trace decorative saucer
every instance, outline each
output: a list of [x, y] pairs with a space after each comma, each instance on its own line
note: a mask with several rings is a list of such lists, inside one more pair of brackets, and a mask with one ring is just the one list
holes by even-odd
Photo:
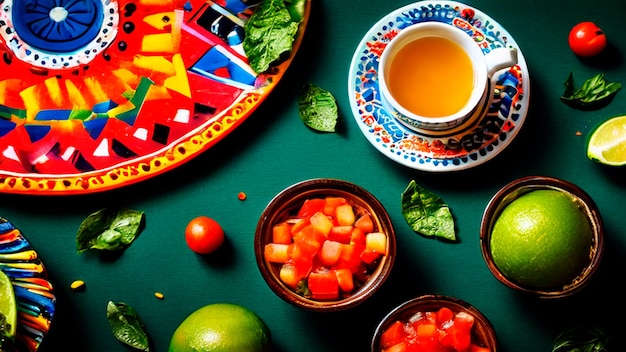
[[301, 43], [310, 11], [310, 0], [304, 1], [302, 18], [289, 56], [263, 74], [254, 72], [243, 49], [244, 27], [259, 1], [177, 0], [173, 1], [95, 0], [16, 1], [5, 0], [0, 13], [0, 192], [46, 195], [73, 194], [110, 190], [155, 176], [180, 165], [208, 149], [235, 129], [261, 104], [283, 76]]
[[48, 332], [56, 309], [56, 298], [52, 285], [47, 279], [47, 272], [37, 253], [18, 228], [17, 228], [7, 219], [0, 217], [0, 269], [11, 279], [18, 307], [18, 314], [15, 344], [5, 351], [10, 352], [36, 352]]
[[[512, 37], [501, 25], [479, 10], [462, 3], [451, 1], [421, 1], [400, 8], [388, 14], [371, 27], [359, 44], [352, 60], [349, 73], [348, 90], [352, 112], [359, 127], [370, 143], [383, 154], [402, 165], [419, 170], [437, 172], [460, 170], [477, 166], [493, 158], [512, 142], [522, 126], [527, 115], [530, 89], [528, 69], [522, 52]], [[438, 21], [462, 28], [475, 39], [485, 52], [497, 47], [515, 47], [518, 51], [518, 64], [508, 69], [497, 72], [493, 84], [493, 98], [483, 110], [483, 114], [454, 129], [443, 131], [411, 130], [402, 124], [386, 110], [380, 96], [377, 73], [380, 56], [388, 41], [406, 27], [424, 21]]]

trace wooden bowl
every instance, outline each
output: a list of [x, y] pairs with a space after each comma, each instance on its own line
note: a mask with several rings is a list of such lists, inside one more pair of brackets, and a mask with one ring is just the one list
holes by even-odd
[[[334, 179], [321, 178], [302, 181], [287, 188], [282, 191], [272, 199], [264, 210], [258, 222], [254, 240], [254, 247], [257, 264], [262, 276], [271, 290], [278, 296], [288, 303], [307, 310], [320, 312], [337, 311], [354, 307], [362, 303], [374, 294], [386, 280], [390, 274], [393, 266], [396, 250], [396, 237], [389, 215], [381, 203], [370, 193], [361, 187], [350, 182]], [[280, 266], [275, 263], [270, 263], [264, 256], [265, 245], [272, 241], [272, 229], [275, 224], [293, 217], [307, 199], [328, 197], [343, 197], [351, 204], [357, 213], [369, 213], [374, 223], [374, 231], [382, 232], [387, 234], [387, 255], [382, 256], [368, 273], [368, 278], [361, 286], [336, 300], [318, 300], [303, 296], [282, 282], [279, 276]]]
[[[490, 271], [504, 285], [515, 290], [531, 294], [543, 298], [556, 298], [569, 296], [579, 291], [587, 285], [599, 265], [603, 255], [604, 243], [603, 223], [597, 206], [590, 196], [579, 187], [567, 181], [551, 177], [541, 176], [526, 176], [513, 181], [503, 187], [492, 197], [483, 214], [480, 229], [480, 244], [483, 257]], [[549, 289], [540, 289], [524, 286], [504, 276], [493, 261], [490, 244], [492, 230], [496, 220], [506, 206], [523, 194], [537, 189], [553, 189], [568, 193], [578, 204], [582, 211], [588, 218], [592, 232], [592, 247], [590, 251], [590, 262], [572, 282], [560, 287]]]
[[384, 331], [397, 321], [407, 322], [418, 313], [423, 312], [436, 312], [443, 307], [447, 307], [455, 313], [462, 312], [468, 313], [474, 317], [474, 323], [471, 331], [472, 343], [487, 348], [492, 352], [498, 352], [496, 332], [489, 320], [476, 308], [464, 301], [456, 298], [440, 295], [424, 295], [409, 300], [392, 309], [381, 321], [376, 328], [371, 344], [371, 352], [377, 352], [381, 351], [381, 337]]

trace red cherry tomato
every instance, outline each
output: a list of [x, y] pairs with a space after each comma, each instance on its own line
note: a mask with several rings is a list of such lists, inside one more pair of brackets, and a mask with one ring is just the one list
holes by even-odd
[[224, 231], [218, 222], [206, 216], [200, 216], [191, 220], [188, 224], [185, 231], [185, 238], [188, 246], [195, 252], [199, 254], [207, 254], [212, 252], [221, 246], [224, 241], [225, 237]]
[[588, 22], [582, 22], [573, 27], [569, 34], [568, 41], [570, 48], [577, 55], [583, 57], [589, 57], [594, 56], [603, 51], [607, 44], [607, 39], [604, 33], [595, 23], [586, 21]]

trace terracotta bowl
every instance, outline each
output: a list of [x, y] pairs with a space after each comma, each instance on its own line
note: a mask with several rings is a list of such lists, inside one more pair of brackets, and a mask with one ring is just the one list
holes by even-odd
[[[551, 177], [541, 176], [526, 176], [513, 181], [502, 188], [492, 197], [485, 210], [482, 219], [480, 229], [480, 239], [482, 255], [490, 271], [504, 285], [515, 290], [531, 294], [543, 298], [558, 298], [572, 295], [586, 286], [599, 265], [603, 255], [604, 241], [603, 225], [599, 211], [595, 203], [587, 193], [577, 186], [567, 181]], [[588, 218], [592, 232], [592, 247], [590, 251], [590, 262], [572, 282], [563, 286], [552, 289], [538, 289], [524, 286], [504, 276], [495, 264], [491, 255], [490, 241], [492, 230], [496, 220], [504, 208], [515, 199], [525, 193], [539, 189], [555, 189], [572, 195]]]
[[[362, 303], [374, 294], [386, 280], [391, 272], [395, 257], [396, 249], [396, 236], [389, 215], [381, 203], [370, 193], [358, 185], [343, 180], [321, 178], [302, 181], [283, 190], [271, 200], [261, 215], [256, 230], [254, 241], [254, 248], [258, 267], [262, 276], [271, 290], [278, 296], [288, 303], [307, 310], [321, 312], [342, 310], [354, 307]], [[292, 219], [306, 200], [316, 198], [323, 198], [328, 196], [337, 197], [343, 197], [351, 204], [356, 214], [370, 214], [374, 225], [374, 231], [385, 233], [387, 237], [387, 254], [380, 257], [368, 267], [367, 276], [360, 276], [366, 279], [360, 286], [356, 285], [350, 293], [342, 293], [339, 298], [331, 300], [306, 297], [298, 293], [280, 279], [280, 268], [282, 264], [272, 263], [266, 260], [264, 252], [266, 244], [272, 242], [273, 226], [288, 219]]]
[[407, 322], [418, 313], [423, 312], [436, 312], [443, 307], [447, 307], [455, 313], [462, 312], [468, 313], [474, 317], [474, 324], [471, 331], [471, 339], [472, 343], [488, 349], [492, 352], [497, 352], [498, 350], [496, 333], [491, 323], [479, 310], [463, 300], [451, 297], [439, 295], [426, 295], [408, 300], [390, 311], [377, 326], [371, 344], [371, 352], [377, 352], [381, 351], [381, 334], [397, 321]]

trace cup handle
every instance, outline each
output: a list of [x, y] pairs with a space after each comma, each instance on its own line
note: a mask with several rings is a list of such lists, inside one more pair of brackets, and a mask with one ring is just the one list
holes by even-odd
[[504, 47], [500, 47], [492, 50], [485, 56], [485, 61], [486, 59], [488, 77], [492, 78], [494, 74], [501, 69], [513, 66], [518, 63], [517, 49], [513, 47], [509, 48]]

